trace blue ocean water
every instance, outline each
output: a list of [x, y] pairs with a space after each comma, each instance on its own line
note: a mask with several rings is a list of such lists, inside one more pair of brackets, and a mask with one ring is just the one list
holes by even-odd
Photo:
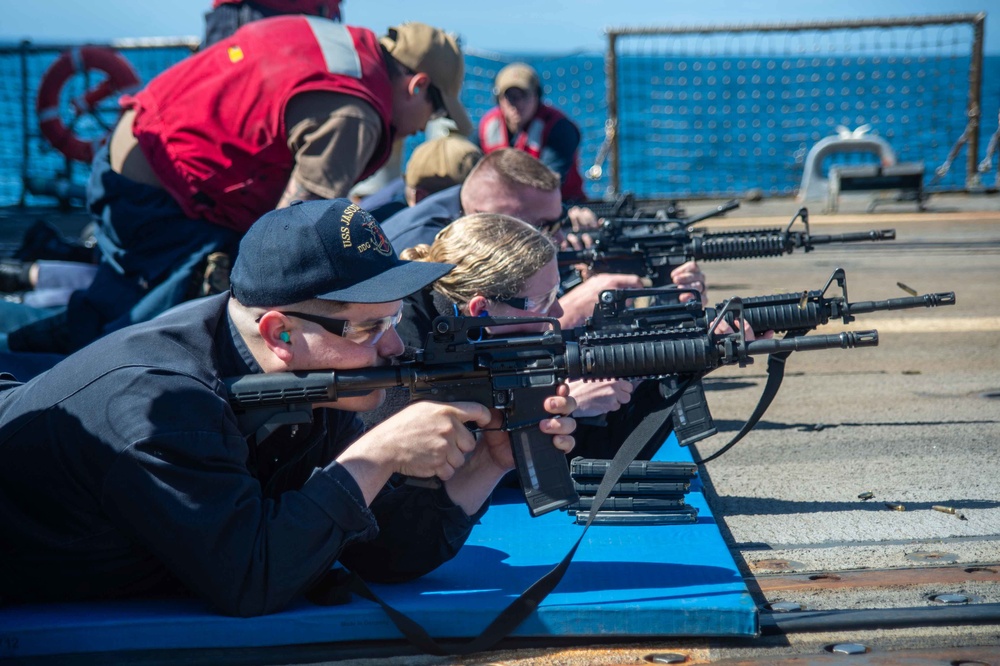
[[[934, 190], [964, 188], [967, 150], [962, 147], [947, 173], [935, 178], [935, 170], [944, 163], [967, 127], [969, 57], [914, 56], [770, 57], [672, 57], [635, 55], [621, 58], [618, 70], [618, 133], [620, 144], [619, 189], [650, 198], [692, 197], [710, 195], [740, 196], [753, 187], [775, 195], [792, 194], [798, 188], [807, 151], [824, 137], [837, 134], [839, 127], [854, 130], [867, 124], [870, 133], [886, 138], [900, 162], [924, 162]], [[580, 154], [584, 169], [594, 163], [604, 138], [607, 112], [603, 55], [581, 55], [553, 60], [528, 60], [540, 73], [548, 100], [575, 117], [585, 135]], [[981, 89], [982, 115], [977, 149], [980, 161], [997, 126], [1000, 107], [1000, 55], [984, 58]], [[474, 62], [467, 74], [466, 96], [472, 109], [493, 104], [488, 84], [498, 67], [488, 61]], [[609, 165], [605, 162], [603, 178], [588, 183], [588, 193], [597, 199], [607, 193]], [[875, 158], [867, 155], [837, 156], [830, 163], [868, 163]], [[995, 182], [997, 155], [985, 180]]]
[[[891, 143], [900, 161], [924, 161], [930, 181], [966, 128], [968, 57], [930, 58], [911, 56], [821, 58], [783, 57], [705, 57], [632, 55], [621, 58], [618, 74], [619, 188], [647, 198], [686, 198], [710, 195], [740, 196], [753, 187], [774, 195], [794, 193], [800, 182], [807, 149], [842, 126], [852, 130], [864, 124]], [[511, 60], [527, 61], [539, 71], [547, 100], [571, 116], [582, 129], [581, 164], [584, 171], [594, 163], [603, 145], [608, 111], [604, 54], [536, 55], [531, 54], [468, 54], [462, 99], [474, 121], [494, 105], [491, 83], [497, 71]], [[68, 174], [73, 184], [84, 185], [89, 171], [85, 164], [70, 164], [39, 135], [34, 109], [38, 83], [59, 52], [52, 50], [32, 54], [23, 61], [15, 48], [0, 52], [0, 206], [18, 203], [22, 193], [22, 176], [46, 179]], [[982, 113], [978, 150], [980, 160], [995, 130], [1000, 106], [1000, 54], [985, 57], [982, 80]], [[123, 52], [144, 82], [190, 53], [186, 48], [133, 49]], [[116, 107], [109, 98], [97, 113], [75, 119], [66, 111], [64, 121], [83, 137], [97, 138], [114, 122]], [[960, 189], [965, 185], [966, 151], [962, 148], [948, 172], [933, 183], [936, 189]], [[602, 198], [610, 192], [612, 164], [604, 160], [601, 177], [584, 184], [591, 198]], [[64, 106], [97, 82], [76, 77], [63, 88]], [[47, 197], [26, 196], [27, 203], [51, 203]], [[993, 156], [993, 171], [984, 176], [988, 184], [994, 182], [997, 156]], [[423, 139], [420, 135], [407, 140], [407, 152]], [[847, 161], [870, 161], [862, 155]]]

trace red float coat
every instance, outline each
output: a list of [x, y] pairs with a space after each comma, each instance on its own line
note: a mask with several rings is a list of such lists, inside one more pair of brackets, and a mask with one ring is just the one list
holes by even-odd
[[[536, 158], [540, 158], [542, 150], [545, 146], [550, 132], [556, 123], [567, 118], [562, 112], [547, 104], [539, 104], [537, 112], [525, 129], [518, 133], [512, 145], [505, 120], [500, 107], [494, 107], [482, 119], [479, 126], [479, 141], [483, 152], [487, 154], [498, 149], [512, 147], [524, 151]], [[575, 151], [571, 158], [570, 167], [562, 180], [561, 189], [562, 199], [572, 201], [583, 201], [587, 198], [583, 190], [583, 184], [578, 162], [578, 156]]]
[[392, 146], [390, 125], [392, 102], [390, 79], [376, 35], [370, 31], [314, 17], [282, 16], [249, 23], [234, 34], [161, 73], [136, 95], [122, 97], [122, 106], [137, 110], [132, 131], [151, 168], [188, 216], [243, 231], [279, 201], [294, 167], [294, 157], [288, 146], [284, 116], [287, 103], [294, 95], [309, 91], [328, 91], [352, 95], [371, 105], [383, 120], [382, 137], [358, 180], [368, 177], [387, 160]]

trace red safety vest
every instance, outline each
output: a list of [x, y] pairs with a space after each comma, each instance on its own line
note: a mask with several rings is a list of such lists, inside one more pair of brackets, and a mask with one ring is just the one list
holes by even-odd
[[153, 171], [189, 217], [204, 219], [242, 232], [278, 203], [292, 171], [295, 159], [288, 147], [284, 115], [287, 102], [294, 95], [308, 91], [330, 91], [352, 95], [372, 105], [384, 122], [379, 144], [358, 180], [368, 177], [389, 158], [392, 146], [390, 125], [392, 101], [390, 80], [376, 35], [366, 29], [346, 26], [326, 19], [301, 16], [281, 16], [249, 23], [230, 37], [182, 61], [157, 76], [134, 97], [126, 96], [120, 101], [124, 107], [137, 109], [132, 131]]
[[[564, 114], [548, 104], [539, 104], [537, 112], [526, 128], [519, 133], [511, 145], [505, 120], [500, 107], [494, 107], [482, 119], [479, 126], [479, 139], [481, 148], [486, 154], [502, 148], [513, 147], [528, 153], [537, 159], [541, 156], [542, 149], [546, 144], [551, 128], [560, 120], [566, 118]], [[587, 198], [583, 190], [583, 184], [578, 162], [578, 155], [574, 152], [570, 167], [561, 185], [562, 199], [573, 201], [583, 201]]]
[[[253, 0], [255, 4], [285, 14], [306, 14], [340, 20], [340, 0]], [[217, 8], [222, 5], [229, 4], [242, 4], [244, 0], [213, 0], [213, 8]]]

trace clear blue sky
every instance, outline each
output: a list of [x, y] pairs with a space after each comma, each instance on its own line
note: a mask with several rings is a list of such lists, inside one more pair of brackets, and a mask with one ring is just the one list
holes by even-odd
[[[603, 31], [607, 26], [630, 27], [649, 25], [692, 25], [910, 16], [987, 11], [986, 53], [1000, 54], [1000, 0], [839, 0], [835, 2], [812, 2], [805, 0], [508, 0], [493, 2], [453, 0], [345, 0], [344, 11], [347, 23], [368, 27], [380, 33], [388, 26], [407, 20], [418, 20], [455, 32], [471, 49], [513, 53], [536, 52], [604, 51], [605, 43]], [[0, 0], [0, 41], [68, 42], [101, 41], [126, 37], [170, 36], [202, 36], [202, 15], [212, 0]]]

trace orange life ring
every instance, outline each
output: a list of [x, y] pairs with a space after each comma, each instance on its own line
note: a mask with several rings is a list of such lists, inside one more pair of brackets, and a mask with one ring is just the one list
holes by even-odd
[[95, 147], [102, 144], [106, 136], [90, 141], [80, 138], [64, 123], [60, 114], [60, 94], [65, 84], [75, 73], [99, 69], [109, 77], [70, 102], [76, 117], [94, 112], [98, 103], [111, 95], [136, 91], [140, 85], [140, 79], [131, 64], [114, 49], [98, 46], [83, 46], [64, 51], [44, 74], [37, 94], [36, 109], [41, 133], [59, 152], [74, 160], [90, 163], [95, 153]]

